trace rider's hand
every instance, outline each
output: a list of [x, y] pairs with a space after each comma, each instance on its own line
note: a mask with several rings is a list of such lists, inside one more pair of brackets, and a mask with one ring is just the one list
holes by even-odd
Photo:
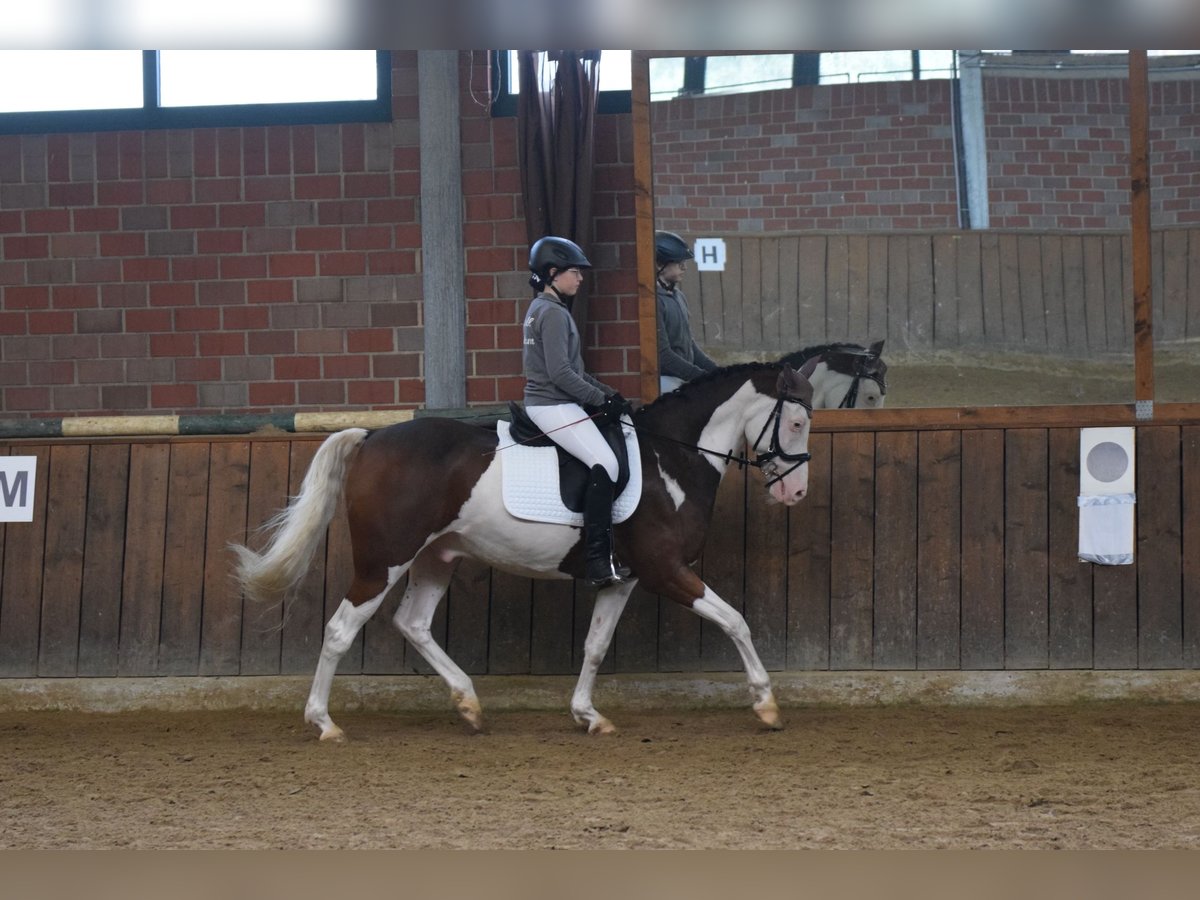
[[613, 394], [608, 396], [601, 407], [601, 411], [609, 422], [615, 424], [619, 423], [622, 413], [632, 415], [633, 409], [632, 404], [618, 392], [614, 392]]

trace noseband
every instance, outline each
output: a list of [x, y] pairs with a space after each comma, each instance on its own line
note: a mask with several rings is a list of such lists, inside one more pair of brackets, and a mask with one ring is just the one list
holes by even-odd
[[[766, 486], [770, 487], [775, 483], [785, 478], [793, 471], [811, 460], [811, 454], [807, 452], [793, 454], [784, 452], [779, 441], [779, 433], [782, 409], [785, 402], [797, 403], [804, 407], [811, 418], [812, 406], [801, 399], [782, 396], [777, 399], [773, 409], [752, 447], [756, 452], [768, 428], [773, 425], [769, 446], [766, 452], [757, 453], [755, 459], [751, 464], [760, 469], [768, 479]], [[785, 471], [779, 474], [777, 460], [794, 463]]]
[[865, 378], [875, 381], [879, 386], [882, 393], [886, 395], [886, 385], [884, 377], [874, 372], [865, 371], [866, 367], [870, 362], [878, 360], [878, 356], [869, 352], [852, 354], [858, 357], [852, 377], [851, 386], [841, 402], [838, 408], [855, 408], [857, 403], [860, 381]]

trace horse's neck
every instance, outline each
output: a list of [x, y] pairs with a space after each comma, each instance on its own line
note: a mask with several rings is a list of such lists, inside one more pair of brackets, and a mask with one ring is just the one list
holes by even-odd
[[831, 370], [827, 364], [823, 362], [816, 367], [809, 380], [813, 387], [813, 407], [822, 409], [829, 408], [838, 408], [849, 390], [852, 380], [852, 376]]

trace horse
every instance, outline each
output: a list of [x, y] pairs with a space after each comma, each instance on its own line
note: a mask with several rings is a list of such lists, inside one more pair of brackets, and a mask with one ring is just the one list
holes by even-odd
[[814, 391], [813, 408], [878, 408], [883, 406], [886, 398], [886, 380], [887, 364], [881, 358], [884, 340], [873, 342], [869, 348], [856, 343], [838, 342], [811, 346], [784, 356], [780, 361], [802, 371], [811, 381]]
[[[504, 454], [495, 430], [453, 419], [428, 416], [377, 430], [349, 428], [327, 437], [314, 457], [298, 494], [262, 527], [270, 536], [260, 553], [235, 544], [235, 575], [247, 597], [269, 602], [287, 599], [302, 580], [340, 499], [344, 495], [352, 547], [353, 579], [342, 602], [328, 622], [304, 716], [326, 740], [344, 740], [344, 734], [329, 716], [328, 699], [338, 662], [391, 588], [407, 573], [408, 583], [393, 623], [450, 687], [452, 703], [471, 730], [483, 730], [482, 710], [471, 680], [431, 637], [430, 625], [459, 558], [469, 557], [518, 576], [563, 580], [582, 577], [584, 558], [580, 527], [523, 520], [506, 511], [501, 491]], [[748, 464], [762, 471], [770, 500], [793, 506], [807, 494], [812, 387], [806, 377], [782, 363], [750, 363], [717, 369], [623, 418], [624, 428], [636, 428], [641, 469], [641, 495], [630, 517], [614, 526], [615, 552], [633, 573], [630, 580], [599, 589], [584, 648], [584, 661], [569, 707], [574, 720], [591, 734], [613, 733], [616, 727], [593, 706], [593, 683], [626, 603], [637, 582], [717, 624], [738, 648], [746, 673], [754, 712], [768, 728], [783, 727], [770, 681], [743, 617], [690, 569], [703, 547], [721, 477], [731, 463]], [[735, 451], [747, 444], [756, 458], [739, 457]]]

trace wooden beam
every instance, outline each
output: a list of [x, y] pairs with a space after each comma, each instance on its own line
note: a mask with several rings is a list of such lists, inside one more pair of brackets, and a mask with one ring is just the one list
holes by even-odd
[[640, 397], [644, 404], [658, 398], [657, 329], [654, 259], [654, 214], [650, 114], [649, 54], [636, 50], [631, 55], [631, 83], [634, 168], [636, 257], [637, 261]]
[[1149, 92], [1146, 50], [1129, 50], [1129, 96], [1131, 195], [1132, 271], [1134, 314], [1135, 401], [1154, 401], [1154, 380], [1152, 314], [1150, 179], [1149, 164]]

